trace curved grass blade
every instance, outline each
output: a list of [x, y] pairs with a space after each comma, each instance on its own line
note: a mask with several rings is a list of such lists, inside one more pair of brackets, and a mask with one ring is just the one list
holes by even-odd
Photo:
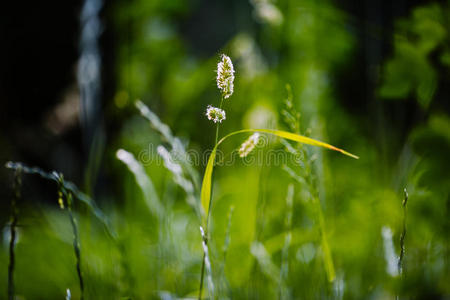
[[244, 129], [237, 131], [233, 132], [223, 137], [216, 145], [213, 149], [209, 158], [207, 164], [204, 175], [201, 190], [201, 203], [204, 211], [203, 218], [203, 224], [206, 224], [207, 220], [207, 217], [209, 213], [211, 197], [212, 174], [215, 160], [216, 153], [218, 146], [228, 138], [241, 133], [256, 132], [266, 133], [275, 135], [279, 137], [305, 144], [322, 147], [332, 150], [337, 151], [345, 155], [349, 156], [353, 158], [358, 159], [359, 157], [339, 148], [323, 142], [310, 138], [301, 135], [295, 134], [289, 132], [277, 130], [263, 129]]
[[155, 189], [154, 185], [149, 177], [146, 173], [142, 165], [135, 158], [131, 153], [123, 149], [119, 149], [116, 153], [116, 157], [125, 164], [128, 168], [133, 174], [137, 183], [141, 190], [144, 195], [145, 201], [151, 213], [158, 217], [163, 216], [163, 208], [160, 201]]
[[359, 157], [344, 150], [323, 142], [301, 135], [279, 130], [265, 129], [245, 129], [230, 133], [220, 140], [218, 144], [222, 142], [230, 136], [235, 135], [240, 133], [251, 132], [258, 132], [271, 134], [275, 135], [279, 137], [309, 145], [321, 147], [336, 151], [356, 159], [359, 159]]
[[189, 161], [186, 151], [185, 147], [181, 141], [178, 137], [174, 136], [169, 126], [163, 123], [156, 114], [151, 111], [142, 101], [138, 100], [135, 104], [136, 108], [140, 111], [141, 115], [148, 120], [153, 128], [170, 144], [172, 148], [172, 152], [176, 154], [177, 160], [181, 163], [183, 168], [185, 169], [191, 178], [197, 191], [199, 187], [199, 175], [192, 165]]
[[115, 240], [117, 238], [117, 234], [115, 232], [111, 227], [109, 221], [98, 206], [97, 206], [96, 202], [87, 195], [80, 191], [77, 186], [73, 183], [69, 181], [64, 180], [60, 174], [56, 171], [52, 171], [51, 173], [43, 171], [43, 170], [37, 167], [29, 167], [19, 162], [12, 162], [10, 161], [5, 164], [6, 168], [15, 170], [20, 168], [24, 173], [29, 174], [33, 174], [38, 175], [45, 179], [50, 180], [62, 185], [65, 190], [72, 192], [75, 198], [87, 205], [95, 217], [100, 221], [108, 235]]

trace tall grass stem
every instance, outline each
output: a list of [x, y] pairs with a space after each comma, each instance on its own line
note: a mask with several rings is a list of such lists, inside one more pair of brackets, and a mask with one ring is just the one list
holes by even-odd
[[403, 273], [403, 262], [405, 254], [405, 243], [404, 245], [407, 230], [406, 229], [407, 206], [408, 197], [408, 193], [405, 187], [404, 192], [404, 198], [402, 202], [403, 212], [403, 229], [400, 238], [400, 254], [398, 262], [398, 271], [401, 276]]
[[[285, 229], [286, 231], [284, 243], [282, 251], [281, 263], [280, 274], [280, 282], [285, 283], [280, 285], [279, 291], [279, 295], [280, 299], [289, 299], [289, 292], [286, 283], [288, 278], [289, 270], [289, 250], [292, 238], [292, 232], [291, 234], [292, 226], [293, 209], [294, 189], [294, 183], [289, 183], [288, 190], [286, 198], [286, 206]], [[282, 288], [285, 287], [285, 289]]]
[[[206, 257], [205, 253], [204, 253], [202, 261], [201, 274], [199, 291], [199, 295], [198, 299], [201, 300], [202, 298], [202, 293], [204, 277], [205, 265], [205, 261]], [[211, 211], [211, 209], [208, 209], [206, 223], [205, 232], [205, 236], [203, 240], [205, 244], [206, 245], [207, 245], [209, 232], [209, 222]], [[214, 148], [217, 146], [219, 138], [219, 132], [220, 122], [218, 122], [216, 126], [216, 130]], [[212, 195], [213, 191], [211, 189], [211, 194], [208, 207], [211, 208], [212, 200]], [[221, 110], [223, 106], [223, 102], [224, 98], [222, 94], [220, 105]]]
[[15, 252], [14, 252], [16, 240], [16, 229], [18, 221], [18, 211], [17, 204], [21, 197], [21, 190], [22, 180], [21, 176], [22, 170], [21, 168], [17, 168], [14, 173], [14, 196], [11, 205], [11, 215], [10, 234], [9, 255], [8, 278], [8, 300], [14, 300], [14, 279], [15, 257]]
[[81, 265], [81, 254], [78, 229], [77, 223], [73, 215], [72, 210], [72, 195], [69, 191], [66, 196], [67, 198], [67, 208], [72, 228], [74, 236], [73, 243], [74, 251], [76, 259], [76, 268], [79, 281], [80, 291], [81, 294], [80, 299], [83, 300], [84, 298], [84, 282], [82, 274]]

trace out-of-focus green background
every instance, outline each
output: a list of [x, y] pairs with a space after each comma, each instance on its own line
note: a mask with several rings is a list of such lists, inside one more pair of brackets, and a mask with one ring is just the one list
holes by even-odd
[[[1, 108], [0, 157], [2, 164], [10, 160], [58, 171], [96, 201], [117, 237], [111, 238], [89, 208], [76, 200], [73, 207], [80, 234], [82, 268], [86, 299], [167, 299], [197, 297], [203, 253], [199, 228], [201, 223], [189, 201], [199, 202], [199, 185], [191, 177], [201, 179], [206, 166], [205, 156], [214, 145], [215, 125], [205, 117], [206, 106], [221, 103], [214, 74], [222, 52], [230, 56], [236, 69], [235, 92], [225, 103], [226, 117], [220, 129], [220, 136], [244, 128], [264, 128], [294, 131], [335, 145], [359, 156], [359, 161], [334, 152], [264, 136], [264, 144], [243, 161], [234, 152], [249, 135], [238, 135], [221, 144], [224, 162], [234, 162], [215, 167], [209, 243], [213, 290], [205, 278], [203, 297], [226, 299], [364, 299], [447, 299], [450, 295], [449, 242], [450, 192], [450, 3], [446, 1], [312, 1], [308, 0], [194, 1], [135, 0], [102, 2], [90, 0], [83, 4], [77, 2], [19, 5], [10, 3], [2, 13], [2, 67], [0, 85]], [[15, 293], [18, 299], [64, 299], [69, 288], [73, 299], [80, 298], [72, 241], [73, 236], [67, 211], [58, 208], [57, 185], [31, 175], [23, 175], [22, 197], [18, 204], [18, 238], [15, 248]], [[100, 91], [90, 126], [83, 126], [86, 110], [77, 80], [78, 57], [84, 48], [78, 41], [83, 29], [79, 19], [85, 3], [99, 4]], [[174, 146], [144, 119], [134, 105], [140, 98], [177, 136], [188, 153], [200, 159], [192, 161], [193, 177], [183, 168], [181, 174], [163, 162], [156, 148], [161, 145], [170, 151]], [[0, 250], [0, 299], [6, 299], [13, 172], [4, 168], [0, 173], [2, 243]], [[130, 152], [141, 162], [157, 193], [141, 190], [133, 174], [115, 155], [120, 148]], [[330, 282], [325, 251], [322, 239], [327, 239], [336, 276]], [[404, 219], [406, 224], [405, 253], [401, 273], [397, 267]], [[164, 213], [157, 216], [147, 204], [149, 198], [160, 200]], [[298, 128], [286, 121], [286, 112], [300, 114]], [[404, 188], [409, 195], [404, 214]], [[191, 194], [184, 181], [194, 186]], [[289, 98], [293, 107], [285, 106]]]

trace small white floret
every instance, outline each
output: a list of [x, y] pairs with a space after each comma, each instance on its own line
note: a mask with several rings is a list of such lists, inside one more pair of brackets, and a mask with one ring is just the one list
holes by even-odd
[[226, 115], [225, 111], [219, 108], [214, 107], [210, 105], [208, 105], [206, 113], [206, 117], [207, 116], [209, 120], [211, 120], [215, 123], [219, 122], [220, 123], [224, 120], [226, 119]]

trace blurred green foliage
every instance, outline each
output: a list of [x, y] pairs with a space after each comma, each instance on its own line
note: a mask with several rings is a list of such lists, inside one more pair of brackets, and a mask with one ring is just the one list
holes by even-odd
[[395, 33], [394, 40], [395, 53], [393, 58], [386, 63], [383, 83], [380, 89], [380, 93], [381, 97], [397, 99], [404, 99], [412, 94], [414, 97], [425, 110], [428, 107], [436, 91], [439, 80], [438, 71], [434, 65], [433, 56], [438, 56], [437, 63], [442, 64], [449, 65], [446, 57], [448, 57], [450, 52], [449, 46], [448, 11], [442, 9], [440, 5], [436, 4], [430, 4], [430, 5], [417, 8], [413, 11], [411, 18], [404, 20], [398, 22], [398, 28]]
[[[117, 186], [111, 186], [109, 195], [98, 195], [104, 213], [117, 235], [115, 239], [106, 234], [101, 224], [82, 203], [75, 203], [81, 239], [81, 256], [87, 299], [169, 299], [197, 297], [203, 252], [197, 212], [177, 174], [163, 163], [156, 163], [158, 145], [172, 151], [175, 146], [139, 114], [134, 104], [138, 98], [145, 102], [177, 136], [184, 150], [202, 152], [213, 147], [215, 128], [204, 115], [207, 104], [218, 105], [221, 96], [215, 85], [215, 68], [221, 52], [227, 53], [236, 65], [235, 94], [224, 103], [227, 118], [221, 127], [221, 135], [243, 128], [275, 128], [302, 133], [345, 149], [360, 156], [361, 160], [354, 160], [330, 151], [286, 142], [272, 137], [249, 158], [276, 150], [286, 159], [283, 163], [257, 164], [236, 160], [233, 165], [217, 166], [214, 173], [213, 200], [209, 247], [215, 296], [222, 299], [383, 299], [397, 296], [423, 299], [442, 298], [450, 296], [449, 249], [449, 189], [450, 118], [444, 107], [432, 105], [439, 89], [440, 76], [448, 76], [449, 53], [448, 7], [436, 4], [416, 8], [409, 17], [399, 22], [393, 37], [393, 56], [384, 64], [378, 93], [381, 98], [405, 99], [413, 96], [425, 112], [425, 120], [415, 123], [400, 150], [386, 159], [374, 137], [366, 135], [362, 119], [368, 117], [350, 113], [337, 97], [337, 77], [355, 53], [358, 40], [347, 28], [349, 17], [327, 1], [301, 0], [230, 2], [217, 2], [206, 22], [198, 24], [218, 34], [210, 36], [212, 45], [217, 45], [216, 54], [197, 54], [193, 39], [187, 39], [182, 25], [193, 21], [201, 5], [199, 1], [117, 1], [107, 13], [118, 39], [116, 76], [118, 88], [107, 109], [107, 116], [124, 120], [116, 139], [107, 145], [105, 170], [117, 178]], [[57, 207], [56, 188], [54, 206], [24, 205], [20, 208], [15, 277], [16, 294], [25, 299], [62, 299], [69, 288], [74, 300], [80, 297], [72, 245], [72, 233], [67, 215]], [[165, 212], [159, 216], [149, 209], [147, 194], [142, 192], [131, 171], [115, 157], [119, 147], [128, 151], [143, 165]], [[404, 215], [402, 210], [403, 188], [408, 190], [406, 250], [403, 274], [390, 274], [387, 265], [400, 254], [400, 237]], [[5, 226], [0, 257], [0, 286], [7, 287], [8, 230]], [[285, 87], [288, 82], [292, 88], [292, 107], [300, 113], [298, 127], [286, 122], [282, 114], [289, 96]], [[328, 282], [322, 240], [326, 235], [336, 275], [334, 281]], [[220, 146], [227, 159], [246, 137], [236, 136]], [[383, 238], [382, 227], [393, 231], [394, 256], [385, 255], [388, 244]], [[199, 188], [183, 165], [182, 176], [194, 186], [193, 194], [199, 197]], [[225, 19], [233, 33], [225, 32], [215, 17]], [[194, 171], [200, 179], [207, 161], [201, 161]], [[389, 135], [385, 148], [400, 142]], [[323, 217], [325, 231], [321, 231], [319, 212]]]

